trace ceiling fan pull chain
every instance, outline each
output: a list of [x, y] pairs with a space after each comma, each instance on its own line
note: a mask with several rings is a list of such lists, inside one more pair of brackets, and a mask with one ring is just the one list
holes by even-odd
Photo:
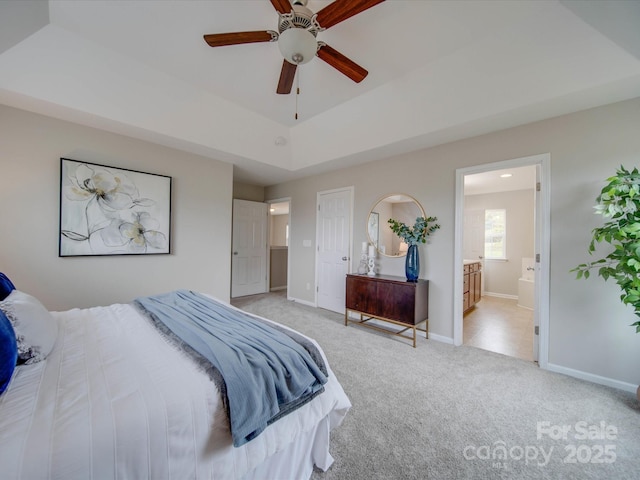
[[301, 73], [298, 68], [296, 79], [296, 87], [295, 108], [295, 119], [298, 120], [298, 97], [300, 93], [299, 82], [299, 80]]

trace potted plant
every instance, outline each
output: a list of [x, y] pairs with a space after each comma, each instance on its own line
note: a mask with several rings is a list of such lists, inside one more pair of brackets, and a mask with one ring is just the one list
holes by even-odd
[[[638, 320], [631, 324], [640, 334], [640, 174], [637, 168], [630, 171], [621, 166], [614, 176], [607, 178], [607, 183], [596, 200], [595, 212], [606, 219], [604, 225], [593, 229], [588, 251], [591, 255], [596, 249], [597, 244], [606, 243], [612, 248], [606, 256], [597, 260], [579, 265], [570, 271], [576, 272], [578, 278], [589, 278], [592, 269], [597, 269], [597, 273], [605, 280], [613, 278], [621, 289], [620, 299], [624, 304], [632, 306]], [[640, 401], [640, 386], [636, 393]]]
[[426, 239], [436, 230], [440, 228], [440, 224], [432, 223], [437, 221], [437, 217], [417, 217], [414, 226], [410, 228], [405, 223], [399, 222], [393, 219], [388, 220], [391, 230], [402, 239], [408, 246], [405, 264], [405, 273], [408, 281], [414, 282], [418, 281], [420, 268], [419, 255], [417, 247], [418, 243], [426, 243]]

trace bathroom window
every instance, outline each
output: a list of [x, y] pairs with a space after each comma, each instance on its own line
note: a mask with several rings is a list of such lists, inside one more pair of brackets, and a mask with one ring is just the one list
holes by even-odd
[[506, 209], [487, 209], [485, 212], [485, 245], [484, 249], [485, 255], [485, 259], [506, 259]]

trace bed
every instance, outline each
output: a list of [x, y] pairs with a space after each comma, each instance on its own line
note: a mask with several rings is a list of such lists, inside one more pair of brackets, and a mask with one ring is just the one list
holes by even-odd
[[[228, 398], [208, 368], [195, 360], [194, 352], [154, 325], [154, 320], [136, 302], [50, 313], [33, 297], [16, 289], [7, 277], [0, 274], [0, 347], [3, 365], [0, 370], [0, 477], [4, 479], [170, 479], [309, 479], [314, 467], [325, 470], [334, 462], [328, 450], [330, 431], [341, 424], [351, 405], [340, 384], [331, 370], [325, 355], [315, 341], [267, 319], [247, 314], [226, 303], [211, 299], [227, 310], [247, 315], [294, 338], [301, 337], [316, 347], [326, 368], [326, 380], [319, 391], [292, 411], [270, 423], [249, 440], [237, 442], [230, 426]], [[31, 318], [38, 318], [45, 323], [31, 324]], [[14, 321], [20, 316], [27, 321]]]

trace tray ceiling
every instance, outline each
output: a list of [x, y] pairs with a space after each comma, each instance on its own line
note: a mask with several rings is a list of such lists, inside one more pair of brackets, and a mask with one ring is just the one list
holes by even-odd
[[[318, 59], [298, 68], [300, 96], [275, 94], [282, 61], [277, 44], [265, 43], [211, 48], [202, 40], [202, 34], [277, 28], [277, 15], [269, 0], [232, 1], [54, 0], [47, 2], [0, 2], [0, 87], [0, 103], [82, 123], [234, 163], [237, 180], [264, 185], [384, 157], [621, 100], [640, 96], [640, 2], [478, 1], [389, 0], [320, 33], [317, 37], [369, 70], [369, 76], [358, 85]], [[307, 6], [316, 12], [331, 2], [310, 0]]]

